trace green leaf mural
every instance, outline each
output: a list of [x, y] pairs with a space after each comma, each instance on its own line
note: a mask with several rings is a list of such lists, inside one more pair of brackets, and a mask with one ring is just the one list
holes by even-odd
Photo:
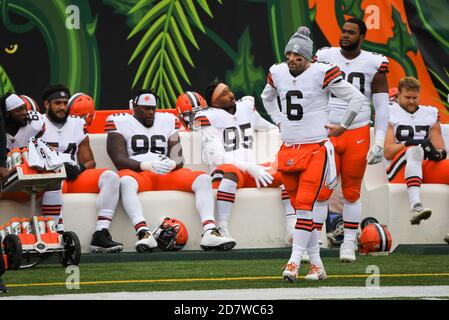
[[2, 96], [6, 94], [6, 93], [10, 93], [15, 92], [13, 85], [7, 74], [0, 64], [0, 96]]
[[310, 15], [307, 1], [287, 0], [260, 0], [257, 2], [266, 2], [267, 6], [269, 23], [273, 48], [276, 60], [278, 63], [284, 61], [284, 50], [285, 46], [292, 35], [296, 31], [298, 27], [303, 25], [310, 27]]
[[181, 81], [191, 85], [190, 80], [184, 65], [186, 61], [191, 67], [195, 66], [190, 54], [187, 43], [199, 49], [195, 36], [192, 30], [193, 25], [205, 34], [205, 27], [199, 17], [197, 8], [200, 8], [212, 17], [212, 13], [206, 0], [163, 0], [159, 1], [149, 0], [141, 0], [128, 12], [128, 16], [143, 10], [147, 12], [129, 34], [128, 39], [144, 32], [140, 40], [129, 61], [130, 65], [139, 58], [139, 65], [132, 84], [133, 89], [138, 86], [144, 89], [151, 88], [157, 92], [162, 102], [162, 108], [172, 108], [178, 95], [183, 92]]
[[[429, 33], [427, 33], [435, 47], [440, 49], [447, 55], [449, 55], [449, 21], [447, 18], [447, 0], [437, 0], [430, 2], [426, 2], [419, 0], [413, 0], [412, 3], [416, 10], [422, 27], [424, 29]], [[437, 88], [441, 100], [446, 108], [446, 112], [449, 113], [449, 103], [448, 99], [449, 89], [449, 72], [444, 66], [448, 64], [443, 60], [436, 59], [432, 63], [432, 68], [427, 68], [439, 85]], [[433, 48], [425, 48], [431, 50]]]
[[114, 8], [116, 13], [118, 14], [127, 16], [127, 25], [132, 28], [141, 20], [145, 13], [144, 10], [140, 10], [131, 14], [128, 15], [128, 12], [140, 1], [138, 0], [103, 0], [103, 3]]
[[[440, 96], [442, 103], [445, 105], [446, 109], [446, 113], [449, 113], [449, 86], [449, 82], [446, 82], [437, 72], [430, 68], [427, 68], [431, 74], [435, 77], [440, 85], [440, 86], [441, 87], [436, 89]], [[444, 70], [444, 77], [449, 80], [449, 72], [445, 67]], [[443, 89], [447, 91], [445, 91], [441, 90]]]
[[227, 72], [226, 75], [226, 81], [234, 91], [257, 96], [262, 92], [265, 82], [266, 75], [264, 70], [260, 67], [256, 67], [254, 64], [254, 58], [251, 52], [251, 40], [249, 28], [247, 28], [238, 41], [238, 50], [236, 59], [234, 62], [234, 69]]

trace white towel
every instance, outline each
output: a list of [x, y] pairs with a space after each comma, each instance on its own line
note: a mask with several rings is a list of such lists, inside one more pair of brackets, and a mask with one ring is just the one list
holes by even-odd
[[337, 185], [338, 180], [337, 179], [337, 175], [335, 161], [335, 152], [334, 147], [330, 140], [329, 140], [323, 145], [326, 147], [327, 157], [326, 170], [324, 184], [323, 188], [324, 187], [333, 190]]
[[39, 148], [41, 149], [41, 153], [44, 155], [45, 159], [45, 169], [49, 171], [55, 170], [61, 167], [63, 164], [62, 160], [61, 160], [58, 152], [54, 150], [45, 142], [40, 139], [37, 139], [37, 143]]
[[41, 153], [37, 140], [33, 137], [29, 139], [28, 148], [28, 164], [30, 168], [38, 170], [44, 170], [45, 166], [45, 161], [44, 157]]

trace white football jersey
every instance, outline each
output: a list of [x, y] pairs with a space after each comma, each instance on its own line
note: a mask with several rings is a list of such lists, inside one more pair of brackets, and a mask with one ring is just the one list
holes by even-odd
[[[254, 146], [254, 137], [255, 111], [254, 104], [248, 100], [240, 100], [236, 102], [236, 113], [233, 115], [223, 109], [215, 108], [210, 108], [199, 111], [195, 117], [195, 124], [204, 127], [210, 126], [216, 129], [226, 154], [226, 158], [236, 161], [247, 161], [253, 163], [256, 161]], [[203, 159], [207, 162], [208, 156], [203, 154]]]
[[431, 106], [419, 106], [417, 111], [412, 114], [403, 109], [398, 103], [392, 103], [390, 106], [390, 116], [389, 121], [393, 128], [393, 132], [395, 137], [395, 142], [400, 143], [412, 139], [417, 140], [421, 140], [429, 137], [430, 129], [438, 122], [438, 109]]
[[38, 136], [44, 133], [46, 128], [45, 121], [43, 115], [35, 111], [31, 110], [27, 112], [28, 114], [28, 123], [26, 126], [19, 128], [19, 129], [15, 136], [12, 136], [8, 133], [6, 133], [7, 141], [7, 149], [11, 150], [14, 148], [21, 148], [27, 146], [30, 138]]
[[277, 90], [281, 105], [281, 137], [284, 142], [288, 144], [303, 144], [320, 142], [328, 137], [328, 132], [325, 126], [328, 122], [328, 103], [330, 92], [328, 84], [342, 80], [341, 72], [338, 67], [332, 64], [322, 63], [311, 63], [309, 68], [297, 77], [292, 76], [286, 62], [271, 66], [268, 76], [268, 83]]
[[69, 116], [64, 124], [60, 128], [60, 124], [58, 124], [51, 122], [45, 114], [44, 116], [46, 128], [44, 135], [42, 136], [42, 140], [46, 142], [58, 151], [62, 161], [74, 164], [78, 164], [77, 153], [78, 155], [79, 146], [83, 140], [87, 137], [87, 127], [84, 119], [76, 116]]
[[161, 112], [156, 112], [152, 127], [148, 128], [139, 122], [133, 115], [126, 113], [116, 114], [108, 116], [106, 123], [106, 132], [116, 132], [121, 134], [126, 141], [128, 154], [129, 158], [140, 162], [147, 161], [151, 161], [155, 159], [160, 155], [164, 155], [168, 156], [168, 145], [170, 137], [177, 131], [176, 126], [177, 119], [173, 114]]
[[[341, 53], [341, 47], [326, 47], [317, 51], [315, 58], [318, 62], [327, 62], [338, 66], [343, 74], [343, 78], [356, 87], [364, 96], [364, 102], [361, 110], [353, 121], [349, 129], [359, 128], [370, 123], [371, 115], [371, 87], [374, 77], [377, 72], [388, 72], [388, 60], [384, 55], [362, 50], [359, 56], [353, 59], [346, 59]], [[329, 102], [330, 111], [329, 118], [330, 122], [336, 124], [340, 123], [346, 113], [348, 102], [336, 97], [332, 93]]]

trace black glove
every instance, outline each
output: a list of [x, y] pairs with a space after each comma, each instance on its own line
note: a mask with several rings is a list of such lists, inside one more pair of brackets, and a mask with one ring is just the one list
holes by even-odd
[[447, 153], [445, 149], [434, 149], [436, 150], [427, 155], [425, 154], [428, 160], [439, 161], [446, 159], [447, 155]]
[[446, 158], [447, 154], [446, 150], [442, 149], [436, 149], [429, 139], [416, 140], [412, 139], [407, 141], [406, 141], [405, 145], [408, 146], [412, 145], [416, 146], [417, 145], [421, 145], [421, 146], [424, 151], [424, 158], [429, 160], [438, 161], [442, 160]]
[[86, 168], [83, 164], [75, 165], [72, 164], [68, 162], [64, 162], [64, 166], [66, 171], [67, 180], [70, 181], [75, 180]]

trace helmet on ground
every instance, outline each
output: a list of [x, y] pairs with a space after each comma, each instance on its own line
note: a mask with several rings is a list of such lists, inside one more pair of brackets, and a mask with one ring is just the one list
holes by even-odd
[[95, 115], [95, 108], [93, 99], [89, 95], [79, 92], [71, 96], [68, 103], [69, 109], [69, 114], [72, 115], [78, 116], [85, 119], [87, 126], [89, 126], [93, 120]]
[[156, 229], [153, 234], [158, 244], [159, 249], [166, 251], [176, 251], [182, 249], [186, 244], [188, 240], [188, 234], [187, 229], [183, 223], [179, 220], [174, 218], [166, 217], [162, 217], [160, 225]]
[[183, 123], [186, 128], [193, 130], [193, 124], [196, 113], [201, 110], [207, 107], [207, 104], [205, 100], [198, 92], [188, 91], [178, 96], [176, 103], [176, 107], [179, 117]]
[[378, 223], [370, 223], [364, 227], [361, 234], [358, 239], [359, 252], [364, 254], [374, 252], [388, 252], [391, 248], [392, 244], [392, 240], [391, 235], [387, 227]]

